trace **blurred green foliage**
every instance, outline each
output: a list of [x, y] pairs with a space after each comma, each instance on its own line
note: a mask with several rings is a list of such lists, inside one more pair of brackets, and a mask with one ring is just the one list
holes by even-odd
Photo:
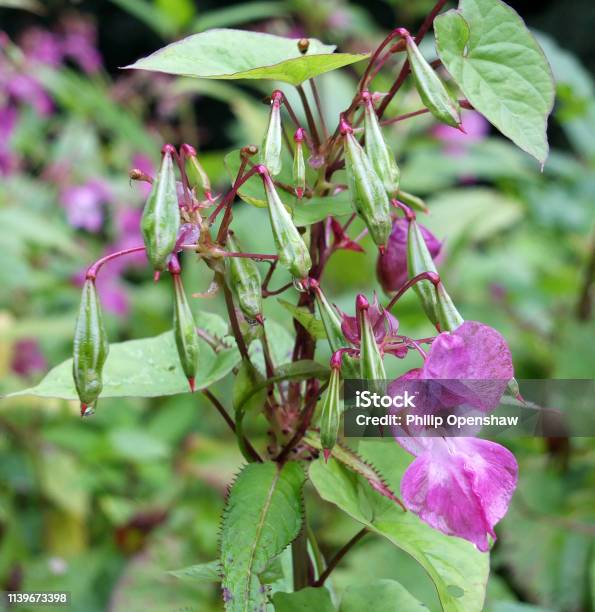
[[[72, 591], [73, 610], [219, 610], [219, 584], [169, 571], [216, 558], [220, 515], [226, 489], [243, 462], [230, 433], [202, 396], [183, 395], [157, 399], [102, 399], [95, 417], [81, 422], [74, 402], [27, 397], [0, 403], [0, 583], [4, 589]], [[162, 141], [190, 142], [202, 148], [201, 159], [219, 193], [229, 184], [223, 158], [232, 150], [261, 139], [267, 111], [260, 98], [271, 91], [256, 83], [245, 85], [100, 71], [87, 76], [72, 66], [45, 66], [34, 74], [55, 104], [55, 111], [45, 116], [22, 104], [10, 144], [20, 163], [0, 181], [0, 372], [2, 393], [29, 386], [41, 378], [41, 370], [18, 374], [13, 365], [24, 340], [36, 340], [47, 363], [54, 366], [69, 356], [79, 292], [72, 279], [118, 238], [116, 214], [142, 206], [140, 188], [128, 184], [127, 171], [140, 153], [157, 162]], [[453, 151], [431, 131], [432, 120], [422, 116], [386, 130], [402, 167], [403, 187], [425, 198], [432, 213], [425, 222], [447, 245], [441, 272], [464, 318], [480, 320], [499, 329], [511, 344], [518, 378], [591, 378], [595, 372], [594, 325], [589, 295], [588, 261], [593, 258], [593, 202], [595, 198], [595, 84], [578, 59], [545, 34], [539, 36], [556, 76], [558, 101], [552, 122], [555, 146], [542, 174], [531, 159], [494, 135]], [[520, 485], [507, 516], [499, 527], [485, 609], [494, 612], [580, 612], [593, 609], [594, 578], [595, 443], [589, 438], [541, 440], [519, 439], [510, 444], [520, 463]], [[252, 2], [202, 13], [188, 0], [112, 0], [164, 40], [208, 28], [254, 24], [275, 33], [317, 36], [349, 53], [370, 49], [383, 31], [361, 5], [330, 1]], [[397, 578], [433, 611], [438, 605], [431, 583], [417, 564], [387, 542], [368, 535], [334, 572], [331, 586], [339, 592], [371, 580]], [[153, 285], [148, 268], [127, 267], [119, 283], [129, 302], [128, 313], [106, 315], [111, 341], [154, 336], [171, 328], [170, 280]], [[330, 262], [324, 284], [333, 302], [350, 313], [355, 291], [380, 291], [374, 278], [375, 250], [365, 240], [366, 254], [342, 251]], [[100, 178], [113, 194], [99, 230], [92, 232], [69, 225], [63, 201], [60, 171], [66, 167], [69, 185]], [[359, 525], [330, 505], [316, 503], [308, 514], [327, 555], [353, 536]], [[320, 76], [319, 83], [325, 114], [332, 126], [351, 98], [357, 68]], [[273, 251], [272, 237], [259, 232], [263, 211], [240, 202], [234, 211], [236, 232], [245, 250]], [[429, 331], [412, 294], [395, 311], [406, 334], [423, 336]], [[385, 6], [397, 22], [415, 23], [434, 3], [394, 0]], [[186, 254], [185, 282], [190, 292], [205, 292], [212, 278], [208, 270]], [[266, 300], [265, 315], [289, 329], [289, 311], [275, 300]], [[407, 89], [393, 106], [393, 115], [418, 109], [416, 94]], [[222, 312], [220, 296], [192, 300], [195, 311]], [[230, 406], [233, 375], [229, 375], [212, 390]], [[264, 420], [245, 424], [264, 447]], [[389, 361], [391, 376], [412, 366], [412, 357], [403, 362]], [[207, 109], [214, 106], [220, 110], [216, 123]], [[36, 3], [21, 2], [23, 8], [39, 9]]]

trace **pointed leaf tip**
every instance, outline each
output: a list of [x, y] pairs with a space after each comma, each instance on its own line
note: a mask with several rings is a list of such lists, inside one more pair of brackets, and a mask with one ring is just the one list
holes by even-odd
[[328, 460], [332, 453], [331, 449], [329, 449], [325, 448], [324, 450], [323, 448], [323, 454], [325, 463], [328, 463]]

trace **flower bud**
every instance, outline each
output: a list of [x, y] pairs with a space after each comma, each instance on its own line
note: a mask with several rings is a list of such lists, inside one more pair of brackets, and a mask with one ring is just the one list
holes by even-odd
[[306, 185], [306, 173], [303, 149], [304, 131], [302, 128], [298, 128], [294, 136], [294, 140], [296, 144], [293, 167], [293, 176], [295, 192], [298, 199], [302, 199]]
[[438, 318], [439, 325], [442, 332], [453, 331], [459, 327], [464, 321], [441, 282], [435, 286], [437, 306]]
[[331, 370], [328, 387], [322, 405], [321, 413], [319, 422], [321, 443], [325, 460], [327, 461], [332, 449], [336, 444], [342, 411], [342, 404], [340, 394], [340, 367], [331, 366]]
[[420, 212], [427, 214], [429, 210], [424, 200], [419, 197], [399, 189], [396, 199], [409, 207], [414, 210]]
[[371, 163], [366, 154], [355, 138], [351, 126], [342, 118], [341, 123], [341, 132], [344, 138], [345, 158], [345, 166], [355, 210], [361, 217], [366, 225], [375, 244], [383, 250], [390, 234], [392, 223], [390, 213], [390, 204], [382, 182], [374, 170]]
[[274, 176], [280, 174], [282, 167], [282, 160], [281, 156], [282, 144], [282, 138], [281, 115], [280, 107], [282, 98], [282, 93], [277, 90], [271, 95], [271, 110], [266, 134], [261, 147], [261, 161], [267, 168], [270, 174]]
[[83, 285], [81, 301], [74, 336], [73, 361], [73, 376], [76, 389], [81, 402], [81, 416], [87, 414], [97, 399], [103, 387], [102, 378], [102, 370], [109, 351], [109, 344], [103, 321], [101, 307], [94, 280], [88, 278]]
[[[309, 284], [311, 289], [313, 290], [319, 314], [323, 324], [329, 345], [333, 353], [349, 345], [342, 331], [340, 319], [337, 312], [328, 301], [318, 282], [314, 279], [310, 279]], [[358, 378], [358, 369], [352, 357], [344, 354], [342, 367], [345, 378], [354, 379]]]
[[177, 258], [175, 255], [170, 264], [174, 286], [174, 317], [173, 321], [175, 341], [181, 366], [188, 380], [191, 391], [195, 391], [195, 377], [198, 366], [199, 354], [199, 341], [193, 316], [187, 300], [180, 275], [180, 270]]
[[371, 95], [367, 91], [362, 95], [364, 102], [365, 151], [370, 161], [375, 172], [381, 180], [388, 195], [395, 198], [399, 188], [400, 171], [395, 159], [384, 139], [382, 133], [374, 107]]
[[461, 123], [459, 105], [446, 88], [434, 70], [424, 58], [412, 37], [407, 33], [406, 38], [407, 54], [417, 89], [423, 103], [437, 119], [455, 128], [459, 127]]
[[[385, 253], [378, 256], [376, 272], [378, 279], [385, 292], [389, 293], [398, 291], [409, 278], [408, 269], [408, 258], [407, 253], [408, 233], [409, 223], [407, 219], [397, 218], [394, 222]], [[419, 230], [431, 256], [434, 261], [439, 257], [443, 245], [424, 225], [419, 225]]]
[[[419, 226], [413, 218], [412, 220], [408, 220], [409, 226], [408, 231], [407, 254], [407, 261], [409, 274], [409, 278], [412, 278], [423, 272], [437, 272], [432, 256]], [[433, 284], [427, 280], [423, 280], [415, 284], [414, 289], [418, 295], [427, 316], [434, 325], [438, 324], [439, 319], [436, 293]]]
[[165, 145], [162, 152], [163, 156], [159, 174], [153, 182], [151, 191], [145, 205], [141, 221], [141, 228], [148, 258], [156, 272], [164, 270], [168, 259], [175, 245], [180, 222], [180, 218], [175, 174], [172, 155], [175, 150], [171, 145]]
[[264, 167], [260, 167], [259, 171], [262, 177], [267, 198], [269, 214], [273, 236], [279, 259], [279, 263], [291, 272], [294, 277], [300, 279], [307, 277], [311, 266], [311, 258], [307, 246], [295, 226], [292, 219], [281, 200], [267, 171]]
[[360, 377], [365, 380], [374, 382], [379, 381], [384, 381], [386, 378], [382, 357], [376, 340], [374, 330], [370, 321], [368, 310], [369, 308], [369, 301], [360, 293], [356, 299], [356, 312], [359, 322], [361, 336], [360, 345]]
[[[243, 257], [226, 257], [226, 278], [229, 288], [235, 296], [242, 312], [250, 319], [262, 321], [262, 300], [261, 279], [259, 271], [255, 262], [251, 259]], [[240, 247], [232, 232], [228, 233], [227, 243], [228, 249], [232, 252], [240, 252]]]
[[208, 175], [200, 163], [195, 148], [185, 143], [181, 148], [187, 159], [186, 169], [190, 185], [194, 188], [199, 188], [208, 198], [211, 194], [211, 185]]

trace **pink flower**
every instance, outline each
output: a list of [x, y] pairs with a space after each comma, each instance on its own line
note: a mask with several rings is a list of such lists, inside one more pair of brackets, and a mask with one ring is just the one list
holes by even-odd
[[42, 116], [47, 116], [51, 114], [54, 108], [52, 100], [37, 80], [33, 77], [23, 73], [17, 74], [8, 75], [8, 80], [6, 84], [7, 92], [17, 101], [29, 104]]
[[[408, 349], [405, 337], [397, 335], [399, 327], [398, 321], [390, 312], [386, 310], [379, 304], [377, 295], [375, 293], [373, 302], [367, 307], [367, 315], [373, 329], [375, 340], [382, 354], [391, 354], [399, 358], [403, 358], [407, 353]], [[338, 311], [341, 318], [341, 329], [347, 341], [355, 347], [359, 347], [361, 343], [361, 333], [360, 322], [358, 316], [350, 316], [343, 312]], [[362, 297], [367, 302], [362, 294], [356, 296], [356, 314], [358, 301]]]
[[55, 34], [37, 27], [33, 27], [26, 30], [20, 40], [20, 45], [27, 59], [53, 67], [57, 67], [62, 63], [63, 57], [63, 53], [59, 39]]
[[69, 223], [74, 227], [85, 229], [90, 232], [97, 232], [101, 229], [103, 222], [103, 214], [102, 205], [111, 199], [111, 193], [107, 185], [103, 182], [99, 180], [91, 180], [82, 185], [75, 185], [69, 186], [63, 189], [61, 195], [61, 202], [66, 210]]
[[[488, 551], [488, 535], [495, 539], [494, 526], [505, 514], [516, 485], [518, 468], [513, 455], [505, 448], [492, 442], [468, 437], [429, 437], [434, 431], [420, 427], [406, 431], [414, 436], [405, 437], [405, 428], [395, 428], [393, 432], [398, 443], [416, 458], [404, 474], [401, 484], [401, 492], [405, 505], [431, 526], [448, 535], [456, 535], [472, 542], [482, 551]], [[439, 334], [434, 340], [422, 367], [410, 371], [389, 385], [388, 394], [395, 395], [402, 393], [403, 388], [415, 388], [417, 398], [415, 412], [419, 414], [439, 414], [467, 407], [484, 414], [496, 408], [509, 381], [514, 375], [511, 354], [504, 338], [495, 330], [478, 322], [466, 321], [452, 332]]]
[[14, 346], [14, 351], [11, 363], [11, 367], [12, 371], [21, 376], [29, 376], [37, 372], [41, 372], [47, 370], [47, 362], [40, 348], [39, 343], [34, 339], [28, 338], [16, 342]]
[[73, 60], [86, 72], [91, 74], [100, 70], [102, 65], [102, 59], [96, 47], [96, 30], [94, 25], [88, 20], [76, 16], [66, 19], [63, 26], [64, 33], [62, 40], [62, 48], [64, 55], [69, 57]]
[[461, 537], [473, 543], [482, 553], [489, 549], [488, 535], [495, 539], [494, 526], [506, 513], [517, 483], [518, 467], [513, 454], [505, 448], [493, 442], [472, 438], [428, 438], [417, 438], [415, 450], [408, 449], [416, 458], [405, 471], [401, 483], [401, 494], [406, 507], [417, 514], [424, 522], [446, 534]]
[[[388, 293], [397, 291], [408, 279], [407, 259], [408, 219], [398, 218], [394, 222], [384, 255], [378, 255], [377, 266], [377, 277], [384, 290]], [[438, 259], [442, 249], [442, 243], [426, 228], [420, 224], [419, 228], [434, 261]]]
[[443, 124], [439, 124], [433, 128], [432, 133], [436, 138], [444, 143], [446, 153], [455, 156], [460, 155], [465, 152], [466, 145], [483, 140], [488, 135], [490, 128], [488, 121], [482, 115], [475, 111], [466, 111], [462, 113], [462, 126], [466, 133], [464, 133], [458, 129]]
[[[393, 337], [397, 334], [399, 325], [397, 320], [394, 316], [379, 305], [378, 298], [375, 294], [373, 303], [368, 307], [368, 316], [374, 331], [375, 338], [377, 343], [381, 344], [387, 336]], [[361, 340], [361, 334], [360, 323], [357, 316], [350, 316], [340, 311], [341, 320], [341, 329], [346, 339], [352, 344], [358, 346]]]

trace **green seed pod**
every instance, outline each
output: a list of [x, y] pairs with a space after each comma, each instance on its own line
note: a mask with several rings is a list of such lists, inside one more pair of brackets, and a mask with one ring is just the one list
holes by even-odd
[[408, 206], [413, 210], [427, 214], [429, 210], [424, 200], [419, 197], [399, 189], [396, 199]]
[[382, 182], [387, 193], [391, 197], [395, 197], [399, 189], [400, 171], [395, 159], [384, 139], [382, 133], [370, 94], [366, 91], [362, 96], [364, 101], [365, 151], [371, 163], [374, 170]]
[[73, 376], [76, 389], [81, 402], [81, 416], [88, 414], [103, 388], [102, 377], [102, 370], [109, 351], [109, 343], [104, 326], [100, 302], [97, 293], [94, 279], [87, 279], [84, 283], [79, 311], [74, 334], [73, 365]]
[[[342, 348], [348, 347], [349, 344], [345, 338], [341, 328], [341, 322], [336, 310], [331, 306], [317, 281], [311, 278], [309, 284], [314, 293], [319, 314], [323, 324], [329, 345], [333, 353]], [[344, 355], [343, 360], [342, 367], [344, 378], [355, 379], [359, 378], [359, 369], [353, 358], [348, 355]]]
[[386, 376], [382, 358], [368, 314], [369, 303], [365, 296], [359, 294], [356, 299], [356, 310], [359, 321], [360, 329], [360, 375], [362, 379], [372, 382], [381, 382], [385, 380]]
[[461, 325], [464, 321], [441, 282], [435, 286], [435, 290], [437, 303], [437, 308], [440, 330], [443, 331], [453, 331]]
[[[407, 252], [407, 261], [409, 278], [412, 278], [423, 272], [437, 272], [431, 255], [422, 234], [416, 221], [413, 219], [409, 221]], [[435, 325], [439, 320], [436, 292], [432, 283], [427, 280], [422, 280], [414, 285], [414, 289], [418, 296], [427, 315], [431, 322]]]
[[282, 138], [281, 115], [280, 107], [283, 94], [277, 90], [271, 95], [271, 109], [267, 131], [261, 147], [261, 163], [265, 165], [271, 175], [276, 176], [281, 172], [282, 166], [282, 160], [281, 156], [282, 146]]
[[[254, 319], [263, 322], [262, 311], [261, 278], [257, 265], [252, 259], [241, 257], [226, 257], [226, 278], [229, 288], [235, 296], [242, 312], [250, 319]], [[230, 252], [241, 252], [240, 246], [231, 232], [228, 234], [227, 245]]]
[[375, 244], [383, 251], [392, 229], [392, 220], [390, 214], [390, 204], [382, 182], [374, 170], [371, 163], [363, 149], [354, 137], [352, 128], [343, 118], [340, 125], [342, 134], [344, 138], [345, 158], [345, 166], [355, 210], [361, 217], [366, 225]]
[[320, 427], [320, 435], [325, 461], [327, 461], [332, 449], [336, 445], [342, 410], [342, 404], [340, 394], [340, 367], [331, 366], [331, 370], [328, 387], [322, 405], [319, 425]]
[[170, 265], [174, 286], [174, 335], [181, 366], [188, 380], [191, 391], [195, 391], [195, 378], [198, 366], [199, 356], [199, 341], [193, 316], [187, 300], [180, 275], [180, 269], [176, 258], [172, 258]]
[[157, 273], [165, 269], [168, 258], [174, 248], [180, 224], [180, 218], [173, 158], [174, 148], [170, 145], [165, 145], [162, 152], [163, 156], [160, 171], [154, 182], [150, 193], [145, 205], [141, 221], [141, 228], [148, 258]]
[[294, 136], [294, 140], [296, 144], [295, 151], [293, 169], [293, 176], [295, 192], [298, 199], [302, 199], [306, 185], [306, 173], [303, 149], [304, 131], [302, 128], [298, 128]]
[[211, 186], [209, 177], [201, 164], [200, 164], [196, 150], [191, 145], [183, 144], [181, 150], [185, 155], [187, 160], [186, 167], [187, 176], [191, 186], [200, 190], [208, 197], [211, 193]]
[[306, 278], [311, 267], [311, 258], [307, 246], [294, 224], [292, 219], [278, 195], [272, 180], [264, 167], [260, 167], [259, 171], [262, 177], [267, 198], [269, 214], [273, 236], [279, 259], [279, 263], [290, 271], [293, 276], [298, 279]]
[[408, 33], [405, 38], [408, 58], [418, 92], [424, 104], [437, 119], [457, 129], [461, 123], [460, 111], [458, 103], [451, 95], [436, 73], [423, 56], [412, 37]]

